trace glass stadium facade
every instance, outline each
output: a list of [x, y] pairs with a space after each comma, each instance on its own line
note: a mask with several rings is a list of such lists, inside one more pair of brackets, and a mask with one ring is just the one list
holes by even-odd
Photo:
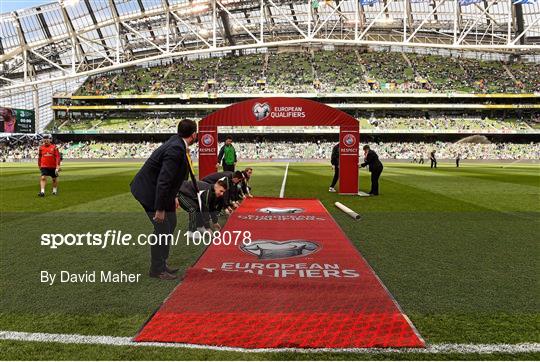
[[36, 109], [40, 125], [45, 125], [53, 117], [50, 109], [53, 94], [59, 92], [71, 93], [81, 86], [87, 77], [136, 65], [150, 64], [173, 58], [192, 58], [208, 54], [217, 55], [251, 52], [279, 47], [322, 47], [329, 50], [340, 46], [417, 52], [444, 55], [459, 54], [466, 57], [500, 60], [517, 59], [540, 62], [540, 0], [380, 0], [292, 1], [270, 0], [250, 1], [228, 0], [61, 0], [49, 4], [0, 15], [0, 102], [6, 106]]

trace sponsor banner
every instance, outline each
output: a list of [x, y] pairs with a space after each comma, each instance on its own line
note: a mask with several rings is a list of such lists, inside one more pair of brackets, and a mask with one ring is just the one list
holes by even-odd
[[339, 173], [339, 192], [342, 194], [358, 194], [358, 168], [360, 135], [358, 125], [356, 126], [344, 126], [340, 128], [340, 149], [339, 166], [340, 164]]
[[189, 269], [181, 285], [177, 287], [136, 337], [136, 341], [172, 342], [250, 348], [298, 347], [303, 348], [424, 347], [424, 342], [370, 267], [318, 200], [301, 199], [253, 198], [245, 201], [230, 217], [223, 231], [250, 231], [250, 243], [211, 244], [193, 267]]
[[199, 158], [199, 178], [202, 179], [207, 175], [216, 172], [217, 157], [218, 149], [218, 138], [217, 127], [200, 127], [198, 134]]
[[206, 126], [333, 126], [354, 125], [359, 123], [353, 117], [335, 108], [330, 107], [324, 104], [307, 99], [297, 98], [273, 97], [275, 98], [261, 98], [243, 101], [232, 105], [220, 111], [214, 113], [201, 120], [202, 124]]

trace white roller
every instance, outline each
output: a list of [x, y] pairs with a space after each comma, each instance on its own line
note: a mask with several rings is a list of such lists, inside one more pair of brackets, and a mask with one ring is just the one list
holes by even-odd
[[345, 213], [351, 217], [356, 220], [360, 220], [361, 218], [361, 216], [357, 213], [343, 204], [339, 202], [335, 202], [335, 206]]

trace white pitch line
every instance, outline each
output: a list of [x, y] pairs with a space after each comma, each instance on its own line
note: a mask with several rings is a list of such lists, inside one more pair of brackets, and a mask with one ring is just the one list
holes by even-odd
[[503, 169], [509, 167], [510, 167], [515, 164], [521, 161], [522, 160], [517, 159], [519, 160], [516, 160], [508, 164], [503, 165], [502, 167]]
[[540, 343], [500, 344], [437, 344], [429, 345], [425, 348], [301, 348], [260, 348], [254, 349], [177, 343], [143, 342], [134, 342], [131, 337], [101, 336], [66, 334], [34, 333], [7, 331], [0, 331], [0, 340], [73, 344], [83, 344], [117, 346], [182, 348], [215, 350], [220, 351], [262, 353], [288, 352], [305, 353], [336, 353], [343, 352], [348, 353], [375, 354], [398, 353], [447, 354], [451, 353], [460, 354], [482, 354], [505, 353], [513, 354], [518, 353], [535, 353], [540, 352]]
[[289, 163], [287, 163], [281, 188], [280, 193], [280, 198], [284, 198], [285, 188], [287, 177], [289, 165]]

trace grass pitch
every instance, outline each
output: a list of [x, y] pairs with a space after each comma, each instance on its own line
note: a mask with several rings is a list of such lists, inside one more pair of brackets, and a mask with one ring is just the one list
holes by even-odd
[[[370, 198], [343, 196], [326, 192], [333, 172], [328, 165], [291, 163], [289, 167], [285, 197], [319, 198], [367, 260], [410, 318], [428, 343], [505, 343], [540, 342], [540, 243], [540, 166], [534, 165], [470, 164], [457, 169], [450, 164], [440, 164], [439, 169], [400, 163], [386, 163], [381, 179], [381, 196]], [[176, 282], [160, 282], [146, 277], [149, 261], [149, 247], [63, 247], [53, 250], [40, 245], [40, 234], [45, 233], [80, 233], [122, 229], [133, 234], [151, 232], [151, 224], [129, 192], [129, 183], [141, 164], [137, 163], [96, 162], [78, 163], [66, 161], [60, 179], [59, 196], [51, 196], [49, 183], [45, 199], [38, 198], [38, 170], [34, 164], [3, 165], [0, 169], [1, 228], [0, 233], [0, 330], [123, 336], [133, 336], [175, 286]], [[256, 354], [195, 350], [140, 347], [80, 346], [27, 342], [0, 341], [0, 359], [307, 359], [488, 358], [474, 355], [409, 355], [299, 354], [287, 353]], [[141, 282], [132, 284], [67, 283], [48, 286], [40, 281], [40, 270], [78, 272], [108, 270], [142, 273]], [[282, 182], [284, 163], [254, 164], [253, 188], [257, 196], [278, 196]], [[170, 264], [184, 269], [193, 264], [205, 248], [182, 245], [172, 247]], [[333, 206], [335, 201], [341, 201], [362, 215], [362, 222], [354, 221]], [[369, 174], [362, 169], [360, 177], [360, 190], [369, 191]], [[538, 354], [493, 355], [489, 358], [539, 358]], [[178, 229], [185, 230], [188, 217], [180, 211]]]

